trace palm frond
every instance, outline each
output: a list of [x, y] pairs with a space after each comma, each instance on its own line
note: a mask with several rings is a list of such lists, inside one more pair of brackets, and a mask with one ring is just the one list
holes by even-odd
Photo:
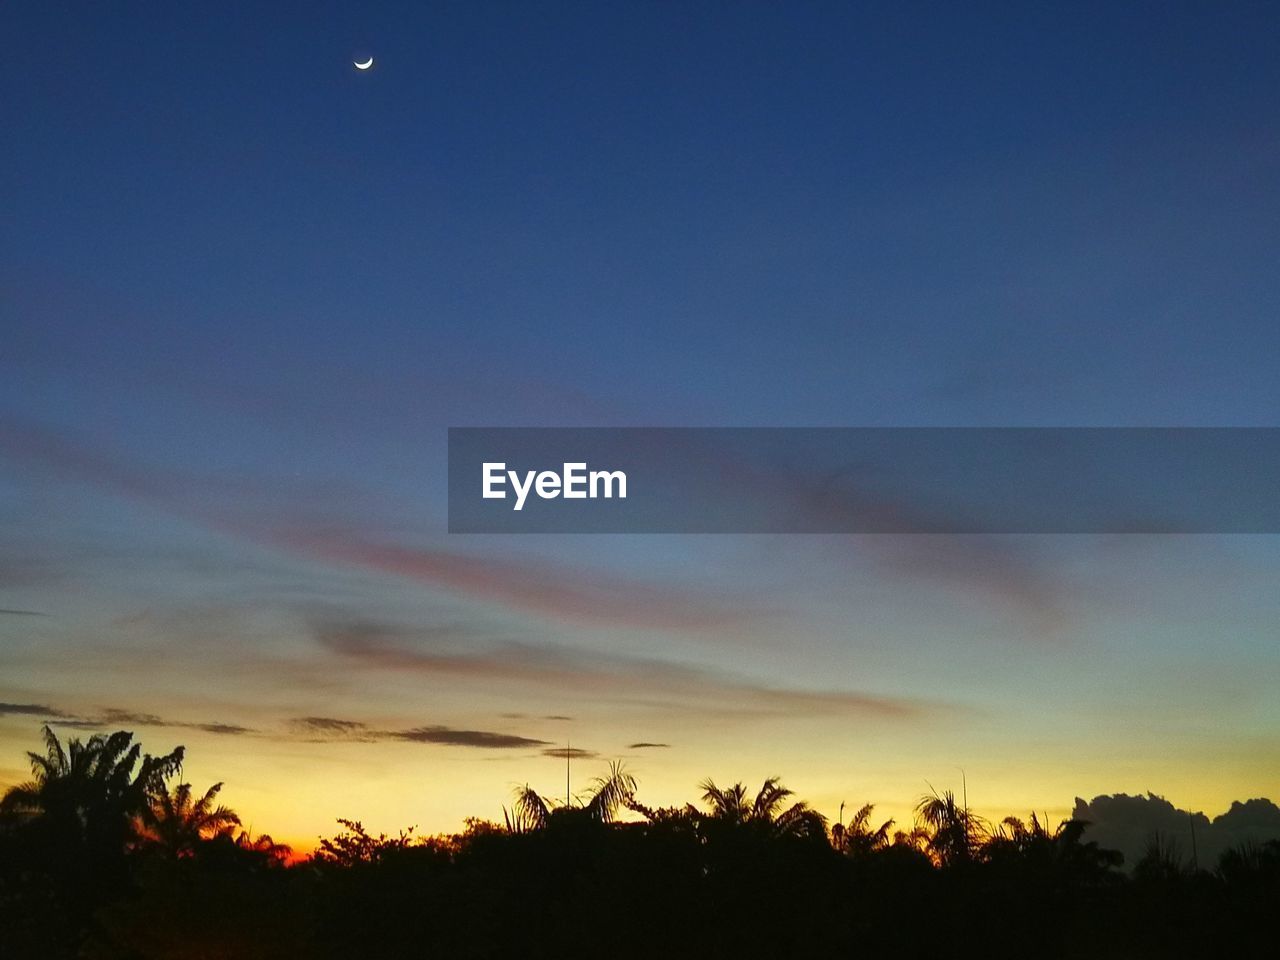
[[11, 815], [26, 816], [37, 814], [42, 810], [40, 783], [32, 781], [10, 787], [0, 799], [0, 812]]
[[43, 737], [46, 749], [46, 757], [50, 767], [59, 772], [65, 771], [68, 765], [67, 756], [55, 732], [49, 724], [44, 724], [42, 730]]
[[624, 770], [624, 765], [619, 760], [610, 764], [609, 776], [597, 778], [594, 782], [594, 791], [584, 807], [589, 817], [599, 822], [611, 822], [619, 809], [630, 802], [637, 788], [635, 778]]
[[761, 820], [771, 820], [785, 799], [791, 796], [793, 792], [782, 785], [780, 776], [773, 776], [764, 781], [753, 802], [750, 814], [751, 818]]
[[516, 832], [524, 832], [545, 827], [550, 816], [551, 808], [547, 801], [527, 784], [515, 790], [513, 807]]

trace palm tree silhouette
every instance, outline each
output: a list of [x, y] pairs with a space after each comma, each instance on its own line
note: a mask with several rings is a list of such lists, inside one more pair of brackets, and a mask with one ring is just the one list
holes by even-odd
[[894, 819], [889, 819], [873, 830], [870, 825], [870, 817], [875, 807], [869, 803], [861, 807], [853, 816], [847, 826], [840, 822], [831, 830], [833, 847], [850, 856], [864, 856], [885, 848], [890, 845], [890, 832], [895, 823]]
[[[260, 834], [255, 837], [248, 831], [241, 831], [236, 837], [234, 842], [237, 848], [243, 851], [260, 856], [267, 861], [278, 863], [286, 863], [294, 852], [289, 844], [275, 842], [270, 834]], [[222, 834], [219, 836], [229, 836], [229, 834]]]
[[28, 753], [34, 779], [9, 789], [0, 800], [0, 811], [15, 820], [39, 822], [68, 842], [122, 849], [130, 834], [133, 820], [148, 809], [151, 798], [163, 789], [165, 780], [180, 769], [184, 753], [182, 746], [161, 757], [143, 755], [131, 732], [120, 731], [109, 735], [95, 734], [86, 741], [71, 739], [65, 748], [49, 725], [43, 727], [45, 754]]
[[515, 833], [525, 833], [544, 828], [548, 821], [556, 802], [546, 800], [533, 788], [526, 784], [514, 791], [513, 809], [509, 811], [504, 807], [504, 818], [508, 832]]
[[922, 796], [916, 807], [916, 814], [919, 825], [928, 832], [927, 848], [941, 865], [948, 866], [971, 861], [983, 841], [985, 830], [984, 822], [969, 811], [966, 805], [957, 802], [953, 792], [949, 790], [940, 795], [931, 788], [931, 792]]
[[223, 786], [221, 782], [213, 785], [198, 799], [193, 799], [192, 786], [188, 783], [179, 784], [170, 791], [164, 790], [157, 793], [142, 816], [143, 838], [170, 856], [176, 858], [186, 857], [194, 854], [202, 841], [221, 836], [230, 837], [233, 828], [240, 825], [240, 818], [230, 807], [215, 805], [217, 796]]
[[1013, 861], [1036, 870], [1063, 872], [1080, 885], [1096, 883], [1110, 878], [1114, 869], [1122, 864], [1123, 856], [1116, 851], [1103, 849], [1095, 842], [1082, 840], [1088, 824], [1080, 820], [1065, 820], [1052, 830], [1033, 811], [1027, 823], [1013, 816], [1004, 819], [992, 833], [983, 847], [983, 857], [994, 864]]
[[712, 818], [718, 822], [735, 826], [751, 826], [777, 837], [803, 837], [826, 836], [826, 818], [802, 801], [794, 803], [784, 809], [784, 803], [794, 793], [782, 785], [779, 777], [775, 776], [765, 780], [753, 799], [749, 799], [747, 788], [740, 781], [722, 790], [710, 778], [701, 782], [702, 800], [710, 806]]
[[610, 762], [609, 775], [595, 779], [589, 794], [576, 798], [578, 805], [562, 804], [545, 798], [527, 784], [515, 790], [513, 812], [503, 809], [508, 832], [521, 833], [545, 828], [554, 817], [572, 814], [585, 820], [597, 823], [612, 823], [619, 810], [632, 802], [637, 786], [634, 776], [626, 772], [621, 761]]

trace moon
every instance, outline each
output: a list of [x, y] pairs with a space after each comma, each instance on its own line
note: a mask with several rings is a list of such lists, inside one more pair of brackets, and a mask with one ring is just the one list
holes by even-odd
[[371, 56], [364, 62], [353, 61], [353, 65], [360, 70], [367, 70], [371, 68], [374, 62], [374, 58]]

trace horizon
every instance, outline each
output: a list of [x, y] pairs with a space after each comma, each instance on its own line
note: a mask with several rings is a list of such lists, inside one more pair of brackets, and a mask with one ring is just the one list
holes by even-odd
[[[516, 790], [529, 784], [556, 803], [563, 802], [567, 772], [571, 799], [575, 806], [612, 761], [619, 760], [640, 783], [636, 798], [651, 808], [681, 807], [690, 802], [697, 806], [698, 783], [709, 778], [719, 783], [745, 782], [748, 786], [779, 775], [778, 764], [758, 767], [772, 772], [741, 775], [726, 771], [698, 776], [682, 791], [672, 784], [661, 794], [646, 788], [645, 765], [634, 761], [642, 754], [623, 751], [615, 758], [583, 750], [569, 744], [511, 758], [512, 764], [526, 763], [529, 769], [539, 768], [539, 776], [504, 782], [494, 795], [452, 823], [429, 825], [412, 819], [393, 821], [366, 817], [357, 809], [334, 812], [323, 828], [308, 836], [275, 829], [269, 822], [245, 822], [251, 832], [268, 835], [292, 848], [294, 858], [313, 855], [320, 841], [335, 834], [340, 819], [359, 819], [371, 833], [392, 835], [411, 827], [418, 836], [447, 836], [461, 833], [472, 817], [500, 824]], [[1166, 800], [1181, 814], [1200, 816], [1212, 824], [1239, 806], [1258, 800], [1274, 806], [1276, 801], [1262, 792], [1234, 797], [1219, 808], [1195, 808], [1157, 789], [1115, 789], [1096, 792], [1075, 792], [1068, 803], [1039, 803], [1005, 807], [981, 803], [981, 784], [970, 794], [969, 775], [955, 767], [959, 781], [921, 779], [915, 794], [903, 789], [886, 798], [861, 797], [855, 788], [816, 794], [797, 786], [784, 773], [781, 779], [795, 794], [834, 825], [842, 808], [851, 812], [866, 803], [874, 805], [876, 821], [893, 820], [896, 829], [909, 830], [916, 822], [915, 809], [921, 798], [935, 789], [961, 791], [969, 798], [968, 808], [982, 821], [997, 825], [1007, 817], [1024, 818], [1033, 812], [1051, 825], [1070, 820], [1079, 804], [1117, 798]], [[69, 716], [47, 721], [64, 742], [129, 728], [148, 753], [160, 755], [177, 746], [188, 747], [180, 780], [201, 791], [217, 782], [223, 784], [222, 799], [237, 809], [236, 780], [218, 776], [208, 763], [196, 761], [183, 737], [161, 738], [148, 736], [146, 731], [172, 729], [168, 723], [129, 723], [117, 715], [112, 722], [95, 723]], [[40, 706], [0, 703], [0, 715], [19, 713], [16, 709]], [[1, 790], [30, 779], [27, 773], [9, 783], [0, 782]], [[636, 816], [623, 811], [619, 822], [629, 822]], [[636, 745], [642, 749], [667, 747], [657, 743]], [[566, 768], [565, 747], [574, 751]], [[416, 744], [403, 744], [410, 757]], [[174, 726], [200, 726], [177, 721]], [[1163, 832], [1153, 825], [1150, 833]], [[226, 733], [210, 733], [217, 739]], [[37, 746], [34, 734], [29, 746]]]
[[[1225, 820], [1261, 803], [1273, 816], [1237, 826], [1238, 834], [1210, 843], [1201, 835], [1198, 842], [1215, 853], [1205, 858], [1210, 863], [1222, 849], [1260, 837], [1266, 837], [1280, 829], [1280, 805], [1265, 795], [1233, 799], [1226, 808], [1217, 812], [1187, 809], [1157, 791], [1148, 790], [1131, 793], [1119, 790], [1087, 797], [1075, 795], [1069, 807], [1039, 806], [1026, 809], [992, 810], [969, 802], [968, 779], [962, 772], [961, 785], [936, 788], [928, 780], [898, 815], [874, 801], [841, 799], [834, 814], [800, 791], [792, 790], [792, 796], [823, 816], [832, 827], [866, 803], [872, 807], [875, 822], [892, 821], [894, 829], [908, 832], [919, 824], [918, 807], [923, 799], [940, 791], [964, 798], [965, 810], [992, 831], [1011, 817], [1022, 821], [1034, 814], [1049, 828], [1077, 819], [1085, 825], [1085, 837], [1108, 849], [1127, 848], [1122, 866], [1129, 870], [1137, 860], [1134, 843], [1147, 843], [1156, 835], [1176, 844], [1186, 840], [1188, 848], [1195, 847], [1197, 829], [1216, 828]], [[499, 828], [515, 804], [515, 795], [532, 782], [512, 783], [496, 814], [475, 812], [452, 827], [423, 830], [418, 823], [381, 824], [353, 816], [354, 810], [335, 817], [328, 830], [306, 839], [272, 831], [269, 824], [244, 823], [248, 837], [266, 836], [289, 847], [288, 862], [302, 862], [317, 853], [322, 842], [333, 837], [344, 822], [357, 819], [371, 835], [412, 833], [419, 838], [462, 836], [476, 820]], [[549, 755], [554, 748], [528, 758], [563, 763], [564, 785], [558, 795], [554, 789], [538, 791], [555, 809], [580, 807], [614, 762], [630, 776], [635, 770], [624, 761], [564, 752], [578, 750], [567, 743], [557, 758]], [[701, 778], [682, 799], [652, 798], [639, 782], [634, 799], [649, 809], [699, 807], [706, 802], [699, 796], [705, 782], [753, 784], [777, 777], [777, 773], [752, 779]], [[43, 725], [57, 732], [64, 748], [73, 740], [85, 741], [91, 736], [116, 732], [109, 727], [65, 717], [62, 723], [53, 720]], [[225, 791], [227, 781], [193, 782], [187, 773], [191, 759], [188, 753], [175, 780], [192, 785], [198, 794], [216, 783], [223, 789], [221, 800], [234, 801]], [[1103, 804], [1129, 804], [1129, 815], [1117, 821], [1104, 819]], [[634, 810], [621, 809], [614, 822], [642, 824], [646, 819]], [[574, 781], [571, 767], [574, 761], [589, 768]], [[15, 708], [35, 705], [0, 704], [0, 712], [18, 712]], [[1115, 843], [1116, 831], [1129, 835], [1127, 843]], [[160, 756], [176, 745], [145, 752]], [[134, 735], [134, 741], [147, 748], [144, 738]], [[1200, 828], [1184, 818], [1203, 820]], [[639, 744], [643, 747], [663, 747], [659, 744]], [[787, 777], [779, 778], [790, 789]]]

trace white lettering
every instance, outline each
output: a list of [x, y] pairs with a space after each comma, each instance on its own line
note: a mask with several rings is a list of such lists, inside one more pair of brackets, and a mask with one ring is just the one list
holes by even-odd
[[530, 489], [534, 485], [535, 471], [528, 471], [525, 478], [525, 483], [521, 486], [519, 475], [514, 471], [508, 471], [512, 485], [516, 492], [517, 498], [514, 510], [521, 511]]
[[506, 499], [506, 490], [496, 490], [495, 485], [503, 485], [506, 479], [504, 473], [506, 466], [505, 462], [485, 462], [483, 466], [483, 497], [487, 499]]
[[507, 499], [506, 486], [508, 482], [515, 493], [514, 511], [521, 511], [530, 493], [535, 491], [539, 499], [555, 499], [561, 496], [567, 499], [627, 498], [627, 479], [624, 471], [588, 471], [586, 462], [564, 462], [560, 474], [552, 470], [520, 472], [506, 469], [506, 462], [484, 462], [483, 467], [482, 497], [486, 499]]
[[586, 466], [585, 462], [564, 462], [563, 467], [563, 496], [567, 499], [581, 499], [588, 497], [587, 486], [587, 479], [585, 474]]
[[560, 476], [552, 471], [542, 471], [537, 478], [536, 489], [540, 498], [547, 499], [553, 499], [559, 496], [561, 481]]
[[613, 498], [613, 488], [615, 481], [618, 486], [618, 498], [626, 499], [626, 474], [621, 471], [592, 471], [590, 475], [590, 496], [594, 498], [598, 497], [597, 488], [597, 481], [604, 480], [604, 498]]

